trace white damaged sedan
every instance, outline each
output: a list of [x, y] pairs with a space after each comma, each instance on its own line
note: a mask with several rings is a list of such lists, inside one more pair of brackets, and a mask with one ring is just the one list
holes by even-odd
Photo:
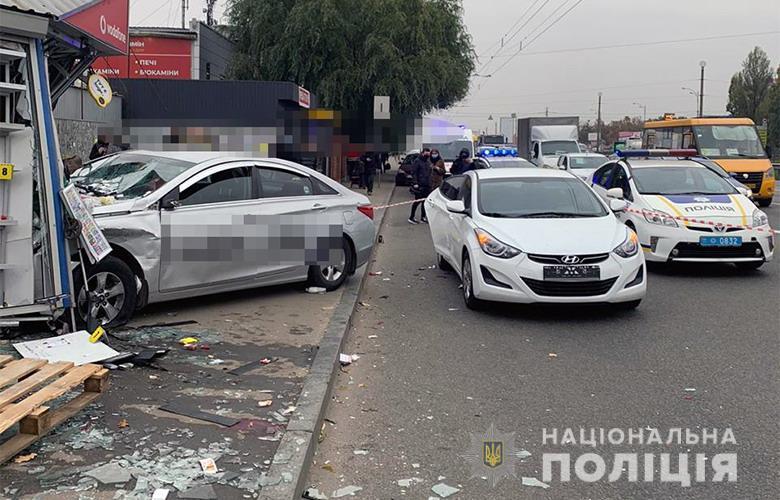
[[566, 171], [543, 169], [492, 169], [468, 172], [464, 175], [450, 177], [426, 199], [426, 205], [434, 247], [442, 268], [452, 267], [461, 277], [464, 300], [468, 308], [477, 308], [487, 301], [526, 303], [614, 303], [628, 309], [637, 307], [646, 293], [645, 263], [636, 233], [619, 221], [613, 213], [624, 210], [628, 204], [622, 200], [612, 200], [608, 206], [580, 179]]

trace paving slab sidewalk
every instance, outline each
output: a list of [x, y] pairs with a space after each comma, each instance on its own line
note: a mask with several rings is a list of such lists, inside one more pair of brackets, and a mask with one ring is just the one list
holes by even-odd
[[[304, 284], [243, 291], [149, 306], [126, 327], [110, 332], [109, 342], [118, 352], [151, 348], [170, 349], [153, 367], [141, 367], [112, 371], [109, 391], [93, 404], [22, 453], [38, 455], [23, 464], [11, 462], [0, 466], [0, 498], [53, 498], [63, 494], [87, 498], [150, 498], [156, 488], [169, 489], [171, 498], [252, 498], [277, 481], [266, 473], [291, 420], [296, 415], [298, 398], [332, 317], [339, 309], [346, 287], [327, 294], [306, 294]], [[170, 403], [188, 412], [199, 411], [237, 420], [237, 424], [229, 427], [161, 410]], [[385, 204], [392, 194], [392, 176], [386, 175], [371, 197], [375, 204]], [[219, 471], [215, 474], [205, 474], [199, 460], [213, 458]], [[199, 339], [198, 348], [188, 351], [178, 341], [186, 336]], [[0, 339], [0, 353], [14, 353], [9, 341]], [[362, 268], [352, 279], [362, 278]], [[244, 366], [239, 375], [230, 372]], [[257, 363], [263, 358], [270, 360], [268, 364]]]

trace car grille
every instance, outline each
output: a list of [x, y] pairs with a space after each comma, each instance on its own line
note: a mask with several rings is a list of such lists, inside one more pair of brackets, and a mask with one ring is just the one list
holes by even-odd
[[[528, 254], [529, 259], [535, 262], [545, 264], [564, 264], [561, 259], [567, 255], [552, 255], [532, 254]], [[576, 255], [580, 259], [576, 264], [593, 264], [601, 262], [607, 259], [609, 255], [608, 253], [601, 254]]]
[[536, 280], [529, 278], [522, 278], [525, 283], [536, 295], [552, 297], [584, 297], [597, 296], [605, 294], [609, 291], [616, 281], [617, 277], [605, 280], [597, 281], [573, 281], [569, 282]]
[[751, 258], [762, 257], [764, 253], [756, 254], [756, 250], [761, 250], [760, 245], [756, 242], [748, 242], [739, 247], [703, 247], [696, 243], [679, 243], [674, 247], [679, 253], [671, 258], [741, 258]]
[[[755, 191], [760, 191], [762, 183], [763, 177], [763, 172], [749, 172], [745, 173], [735, 173], [735, 179], [744, 184], [748, 185]], [[747, 174], [747, 178], [743, 177]]]
[[[689, 230], [704, 232], [716, 232], [713, 226], [704, 226], [700, 227], [686, 226]], [[741, 227], [727, 227], [724, 232], [728, 233], [732, 232], [741, 231], [745, 229]]]

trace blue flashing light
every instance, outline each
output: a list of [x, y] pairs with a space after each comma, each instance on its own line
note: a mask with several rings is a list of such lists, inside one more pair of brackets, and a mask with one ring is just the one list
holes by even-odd
[[477, 150], [476, 156], [481, 157], [514, 157], [518, 156], [518, 152], [517, 148], [505, 147], [483, 146]]
[[623, 158], [640, 157], [694, 157], [698, 155], [698, 152], [694, 149], [639, 149], [635, 150], [618, 150], [614, 153], [619, 157]]

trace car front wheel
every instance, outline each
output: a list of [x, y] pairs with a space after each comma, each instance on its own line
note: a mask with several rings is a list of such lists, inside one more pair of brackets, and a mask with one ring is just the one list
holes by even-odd
[[113, 256], [107, 256], [95, 265], [87, 268], [87, 286], [85, 290], [82, 269], [77, 269], [74, 276], [74, 287], [76, 297], [77, 317], [82, 325], [93, 326], [102, 325], [109, 328], [119, 326], [127, 322], [131, 317], [136, 307], [137, 301], [136, 279], [134, 274], [128, 265], [120, 259]]
[[474, 296], [473, 285], [473, 278], [470, 260], [467, 254], [463, 259], [461, 274], [463, 298], [466, 305], [469, 309], [475, 310], [479, 310], [484, 306], [484, 302]]
[[773, 199], [771, 198], [767, 198], [769, 199], [761, 199], [757, 200], [758, 205], [761, 207], [769, 207], [772, 203]]
[[339, 252], [339, 257], [335, 262], [325, 266], [317, 265], [311, 266], [309, 270], [309, 281], [314, 286], [324, 288], [328, 291], [332, 291], [340, 287], [346, 279], [348, 274], [353, 267], [354, 257], [351, 247], [346, 239], [342, 237], [342, 248]]

